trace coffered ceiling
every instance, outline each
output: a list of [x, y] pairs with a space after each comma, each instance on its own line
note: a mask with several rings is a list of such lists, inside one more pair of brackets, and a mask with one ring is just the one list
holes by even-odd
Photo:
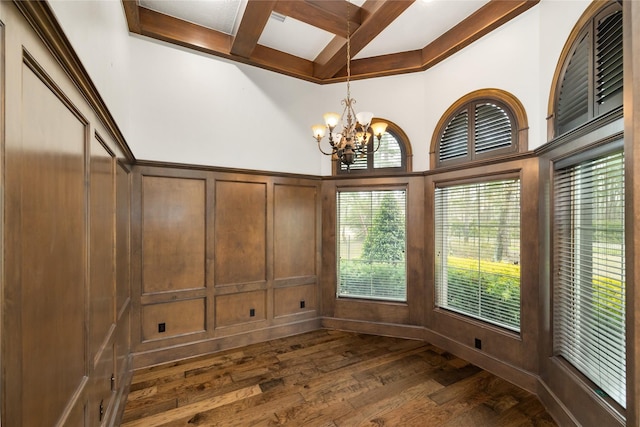
[[347, 31], [350, 35], [352, 80], [421, 71], [429, 68], [537, 4], [539, 0], [274, 0], [122, 0], [130, 32], [139, 34], [210, 54], [318, 83], [341, 81], [346, 79]]

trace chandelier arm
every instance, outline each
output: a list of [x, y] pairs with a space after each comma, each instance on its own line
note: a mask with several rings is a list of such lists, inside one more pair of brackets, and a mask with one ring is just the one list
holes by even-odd
[[378, 151], [380, 147], [381, 143], [381, 136], [379, 137], [375, 137], [376, 140], [377, 138], [377, 145], [375, 149], [370, 153], [374, 153]]
[[332, 146], [332, 152], [326, 152], [322, 149], [321, 144], [321, 140], [317, 140], [319, 152], [320, 150], [322, 154], [330, 156], [335, 154], [337, 151], [336, 147], [334, 146]]

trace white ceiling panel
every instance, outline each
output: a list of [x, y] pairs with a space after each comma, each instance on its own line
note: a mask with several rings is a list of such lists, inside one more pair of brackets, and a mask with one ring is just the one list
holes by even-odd
[[140, 0], [140, 6], [168, 15], [227, 34], [234, 35], [237, 30], [239, 23], [245, 8], [247, 0]]
[[287, 17], [282, 21], [276, 19], [272, 16], [268, 21], [258, 41], [259, 44], [309, 60], [313, 61], [316, 57], [332, 39], [334, 35], [328, 32], [289, 17]]
[[357, 54], [354, 59], [370, 57], [420, 49], [427, 45], [487, 3], [489, 0], [436, 0], [430, 1], [418, 0], [386, 28], [370, 43]]

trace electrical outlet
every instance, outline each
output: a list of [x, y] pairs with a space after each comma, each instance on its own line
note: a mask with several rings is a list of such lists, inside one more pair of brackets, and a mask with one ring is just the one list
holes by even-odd
[[475, 348], [477, 349], [481, 349], [482, 347], [482, 343], [481, 339], [475, 338]]
[[300, 307], [301, 309], [305, 308], [305, 302], [306, 301], [302, 300], [300, 302]]
[[249, 312], [249, 316], [251, 317], [255, 317], [255, 309], [253, 308], [251, 308]]
[[158, 323], [158, 332], [160, 333], [164, 333], [166, 330], [166, 325], [163, 321], [163, 323]]

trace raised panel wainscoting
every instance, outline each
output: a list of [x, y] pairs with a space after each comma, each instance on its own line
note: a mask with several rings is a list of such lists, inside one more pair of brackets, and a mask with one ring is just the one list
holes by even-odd
[[48, 38], [44, 39], [34, 32], [22, 13], [29, 7], [39, 10], [43, 21], [51, 18], [41, 4], [0, 2], [0, 54], [2, 64], [0, 93], [3, 104], [0, 128], [2, 155], [3, 222], [2, 235], [3, 268], [2, 293], [2, 424], [7, 426], [66, 425], [113, 425], [122, 407], [131, 374], [130, 318], [131, 308], [129, 273], [130, 164], [133, 160], [122, 137], [104, 109], [89, 101], [91, 83], [70, 77], [82, 69], [61, 64], [57, 55], [68, 44], [54, 20], [46, 21]]
[[140, 322], [141, 328], [132, 330], [134, 366], [138, 368], [264, 340], [316, 329], [320, 326], [318, 263], [320, 248], [320, 179], [270, 175], [247, 172], [230, 173], [219, 170], [144, 162], [133, 167], [132, 244], [142, 250], [132, 258], [133, 290], [134, 324]]

